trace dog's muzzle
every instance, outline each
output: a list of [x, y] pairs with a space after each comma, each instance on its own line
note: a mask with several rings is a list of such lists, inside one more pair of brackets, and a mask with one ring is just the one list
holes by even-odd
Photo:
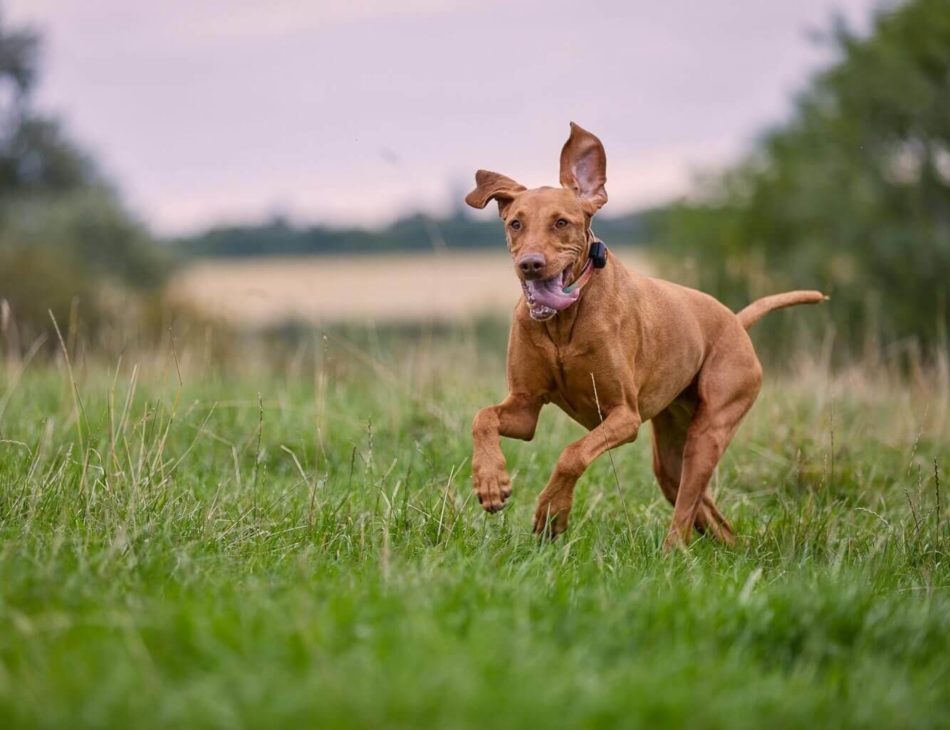
[[549, 319], [559, 312], [576, 302], [580, 294], [579, 287], [570, 292], [566, 292], [566, 284], [570, 269], [567, 268], [558, 275], [544, 280], [522, 280], [522, 286], [525, 298], [528, 304], [531, 317], [536, 320], [541, 321]]
[[546, 320], [575, 303], [579, 298], [581, 290], [590, 279], [594, 270], [606, 267], [607, 255], [607, 247], [600, 241], [595, 238], [590, 247], [588, 259], [577, 279], [569, 285], [566, 284], [570, 271], [570, 267], [564, 269], [559, 275], [543, 280], [522, 280], [522, 286], [525, 298], [529, 306], [530, 317], [539, 321]]

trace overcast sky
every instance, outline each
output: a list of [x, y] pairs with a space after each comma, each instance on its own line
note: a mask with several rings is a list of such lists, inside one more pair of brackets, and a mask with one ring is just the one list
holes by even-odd
[[477, 167], [499, 170], [530, 186], [557, 183], [557, 155], [572, 119], [598, 134], [607, 147], [609, 209], [616, 213], [687, 191], [692, 174], [735, 158], [762, 129], [787, 117], [793, 92], [833, 55], [811, 37], [838, 11], [859, 28], [865, 27], [875, 0], [570, 0], [313, 0], [304, 3], [285, 0], [7, 0], [7, 22], [34, 22], [46, 35], [44, 74], [39, 96], [42, 106], [63, 116], [74, 136], [92, 149], [131, 204], [159, 233], [183, 232], [222, 220], [251, 221], [280, 211], [300, 221], [376, 224], [415, 209], [446, 210], [465, 192]]

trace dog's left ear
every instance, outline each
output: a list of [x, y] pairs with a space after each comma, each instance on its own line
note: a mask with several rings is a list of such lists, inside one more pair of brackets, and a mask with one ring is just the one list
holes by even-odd
[[495, 200], [498, 204], [500, 216], [504, 217], [507, 208], [518, 194], [526, 190], [524, 186], [501, 174], [484, 170], [477, 170], [475, 177], [477, 187], [466, 196], [465, 201], [470, 206], [481, 209], [485, 207], [491, 200]]
[[588, 211], [592, 215], [606, 203], [608, 198], [605, 188], [606, 178], [606, 154], [602, 143], [598, 138], [575, 123], [571, 122], [571, 134], [561, 151], [560, 162], [560, 181], [563, 187], [573, 190]]

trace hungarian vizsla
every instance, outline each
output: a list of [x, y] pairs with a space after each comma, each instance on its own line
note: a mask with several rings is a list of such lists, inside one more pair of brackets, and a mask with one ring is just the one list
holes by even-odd
[[564, 449], [548, 482], [539, 497], [534, 515], [534, 532], [554, 537], [567, 529], [575, 485], [588, 466], [605, 451], [635, 440], [643, 421], [653, 424], [653, 468], [663, 493], [675, 509], [664, 549], [686, 545], [694, 528], [730, 545], [735, 539], [733, 528], [717, 507], [707, 489], [712, 472], [760, 390], [762, 370], [746, 330], [767, 312], [790, 305], [821, 302], [825, 297], [819, 291], [794, 291], [762, 298], [736, 314], [709, 295], [676, 284], [638, 274], [624, 267], [591, 233], [591, 218], [606, 202], [606, 152], [597, 137], [572, 122], [570, 136], [560, 154], [560, 186], [528, 189], [504, 175], [479, 169], [475, 188], [465, 199], [470, 206], [483, 209], [492, 199], [498, 204], [514, 266], [525, 294], [515, 308], [507, 355], [509, 394], [500, 404], [481, 409], [474, 418], [472, 471], [475, 491], [485, 511], [501, 510], [512, 491], [499, 436], [532, 440], [542, 405], [554, 403], [590, 432]]

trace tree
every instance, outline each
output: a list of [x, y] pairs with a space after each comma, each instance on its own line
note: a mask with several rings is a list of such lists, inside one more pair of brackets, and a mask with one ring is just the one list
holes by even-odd
[[70, 139], [58, 121], [35, 110], [31, 99], [39, 78], [41, 51], [40, 37], [30, 29], [8, 28], [0, 19], [0, 298], [5, 301], [23, 335], [18, 342], [50, 331], [49, 310], [63, 323], [77, 302], [88, 330], [103, 319], [103, 292], [111, 286], [126, 292], [133, 288], [156, 287], [165, 272], [164, 262], [144, 227], [126, 210], [114, 188], [104, 180], [90, 157]]
[[31, 107], [31, 97], [39, 77], [40, 37], [30, 29], [7, 29], [0, 18], [0, 198], [27, 192], [64, 192], [99, 182], [91, 162], [67, 139], [56, 121], [36, 114]]
[[907, 338], [931, 345], [946, 336], [950, 312], [950, 9], [945, 0], [914, 0], [876, 14], [870, 35], [861, 38], [838, 21], [831, 36], [841, 58], [838, 63], [816, 76], [798, 99], [792, 121], [764, 135], [753, 153], [740, 165], [709, 181], [701, 192], [700, 203], [680, 203], [653, 220], [660, 242], [697, 258], [697, 282], [736, 305], [769, 289], [788, 287], [822, 287], [830, 291], [839, 331], [857, 340], [870, 333], [886, 339]]

